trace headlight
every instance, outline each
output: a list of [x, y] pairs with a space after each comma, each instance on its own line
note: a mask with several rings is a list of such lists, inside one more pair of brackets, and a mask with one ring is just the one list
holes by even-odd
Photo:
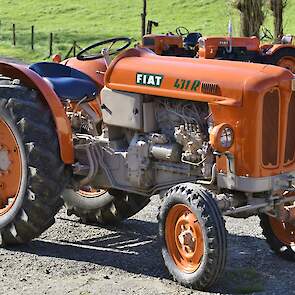
[[227, 124], [223, 123], [218, 125], [214, 127], [210, 133], [210, 142], [214, 149], [219, 152], [224, 152], [228, 150], [232, 147], [234, 140], [234, 132], [231, 126]]
[[224, 127], [226, 128], [223, 128], [220, 138], [220, 142], [222, 147], [227, 149], [231, 147], [233, 143], [233, 132], [232, 128], [228, 127]]

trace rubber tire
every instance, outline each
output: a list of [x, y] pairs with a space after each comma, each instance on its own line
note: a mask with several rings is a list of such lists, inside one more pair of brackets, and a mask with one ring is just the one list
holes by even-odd
[[291, 56], [295, 58], [295, 48], [282, 48], [280, 49], [271, 55], [267, 56], [265, 56], [265, 60], [267, 64], [276, 65], [283, 57], [287, 56]]
[[149, 203], [150, 199], [136, 194], [128, 194], [122, 191], [112, 190], [96, 198], [89, 198], [81, 196], [79, 193], [72, 190], [66, 190], [63, 194], [64, 203], [67, 209], [68, 215], [75, 215], [80, 218], [81, 222], [87, 224], [110, 225], [117, 225], [122, 221], [134, 215], [144, 208]]
[[260, 221], [260, 225], [262, 229], [262, 232], [265, 238], [267, 243], [271, 249], [275, 253], [282, 258], [289, 261], [294, 261], [295, 263], [295, 248], [285, 244], [278, 239], [273, 231], [269, 220], [269, 216], [266, 214], [261, 214], [259, 215]]
[[[184, 183], [171, 188], [166, 194], [166, 198], [160, 209], [159, 216], [159, 234], [164, 262], [168, 270], [175, 280], [182, 284], [183, 286], [200, 290], [206, 290], [216, 283], [223, 274], [226, 262], [227, 250], [227, 233], [222, 215], [211, 193], [199, 185], [188, 183]], [[178, 268], [168, 252], [165, 239], [165, 223], [169, 210], [178, 203], [187, 205], [196, 216], [202, 229], [205, 248], [203, 257], [199, 267], [194, 273], [187, 273], [182, 271]]]
[[56, 132], [55, 127], [51, 113], [48, 107], [43, 101], [42, 97], [35, 91], [19, 85], [15, 85], [13, 81], [5, 79], [0, 81], [0, 115], [10, 126], [17, 140], [22, 158], [22, 176], [19, 193], [14, 205], [7, 213], [0, 217], [0, 246], [25, 243], [40, 235], [54, 223], [54, 217], [63, 204], [61, 193], [66, 184], [69, 175], [68, 170], [60, 158], [59, 145]]

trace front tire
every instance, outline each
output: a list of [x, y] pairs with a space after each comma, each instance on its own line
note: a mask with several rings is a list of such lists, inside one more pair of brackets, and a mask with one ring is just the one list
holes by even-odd
[[175, 186], [168, 191], [166, 195], [166, 199], [161, 207], [159, 215], [159, 234], [162, 247], [162, 254], [166, 267], [175, 280], [179, 282], [184, 286], [201, 290], [206, 290], [212, 286], [220, 277], [223, 273], [226, 261], [227, 247], [226, 231], [221, 213], [210, 192], [206, 191], [202, 186], [188, 183]]
[[24, 243], [38, 236], [54, 223], [54, 217], [61, 207], [63, 203], [60, 195], [66, 183], [67, 178], [66, 168], [60, 157], [59, 145], [54, 122], [48, 107], [38, 93], [31, 89], [15, 84], [9, 80], [0, 82], [0, 132], [6, 136], [0, 136], [0, 167], [1, 177], [0, 181], [2, 189], [0, 193], [0, 245], [6, 245]]

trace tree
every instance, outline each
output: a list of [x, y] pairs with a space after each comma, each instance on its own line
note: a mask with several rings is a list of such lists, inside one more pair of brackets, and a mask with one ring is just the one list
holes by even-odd
[[[234, 3], [235, 7], [240, 11], [241, 19], [241, 34], [244, 36], [255, 36], [259, 37], [260, 28], [264, 21], [265, 17], [265, 15], [263, 9], [265, 0], [238, 0], [234, 1]], [[273, 0], [274, 2], [277, 0]]]
[[286, 0], [269, 0], [270, 4], [270, 8], [272, 11], [274, 19], [274, 35], [277, 41], [283, 36], [283, 12], [286, 6], [288, 1]]

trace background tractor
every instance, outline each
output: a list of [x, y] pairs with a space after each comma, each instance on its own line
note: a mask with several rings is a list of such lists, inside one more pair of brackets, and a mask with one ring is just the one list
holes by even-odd
[[[176, 34], [170, 33], [166, 34], [148, 34], [143, 37], [142, 46], [150, 49], [160, 55], [212, 59], [239, 61], [277, 65], [288, 69], [295, 73], [295, 47], [293, 44], [293, 37], [290, 35], [283, 36], [279, 44], [265, 44], [261, 43], [259, 38], [255, 37], [202, 37], [202, 34], [198, 32], [190, 32], [186, 27], [177, 27]], [[262, 39], [266, 38], [269, 40], [274, 38], [269, 30], [264, 29]]]
[[[80, 52], [77, 57], [58, 63], [39, 62], [28, 67], [0, 62], [1, 81], [0, 86], [0, 233], [2, 246], [27, 242], [43, 233], [54, 221], [54, 216], [65, 201], [69, 211], [81, 217], [84, 221], [103, 224], [117, 222], [134, 214], [147, 205], [151, 196], [159, 194], [163, 200], [159, 213], [159, 234], [164, 262], [171, 275], [184, 286], [204, 290], [210, 288], [222, 275], [226, 263], [227, 249], [227, 236], [223, 216], [246, 217], [258, 214], [265, 237], [272, 250], [287, 260], [295, 260], [294, 244], [295, 218], [295, 142], [293, 134], [295, 122], [295, 86], [293, 73], [276, 66], [215, 60], [160, 56], [148, 49], [139, 47], [125, 50], [130, 44], [130, 38], [115, 38], [93, 44]], [[112, 61], [110, 55], [123, 51]]]

